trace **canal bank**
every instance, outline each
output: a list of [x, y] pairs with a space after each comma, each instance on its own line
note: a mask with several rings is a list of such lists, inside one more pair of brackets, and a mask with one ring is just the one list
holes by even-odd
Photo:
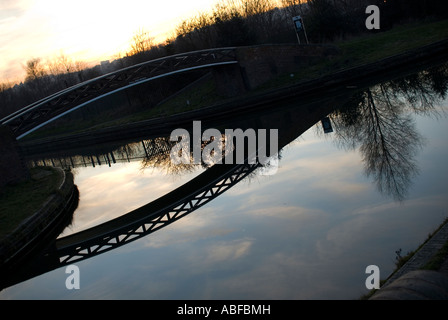
[[448, 219], [447, 218], [438, 229], [409, 257], [407, 262], [393, 273], [388, 278], [379, 290], [375, 291], [369, 300], [448, 300]]
[[149, 136], [154, 135], [169, 134], [173, 129], [189, 127], [194, 120], [201, 120], [203, 124], [208, 122], [212, 124], [214, 120], [232, 117], [236, 114], [249, 113], [263, 110], [275, 103], [280, 103], [299, 99], [303, 100], [310, 99], [326, 94], [335, 94], [344, 91], [355, 92], [375, 83], [380, 79], [386, 77], [400, 77], [432, 65], [440, 64], [446, 62], [446, 53], [448, 49], [448, 38], [441, 41], [373, 62], [337, 71], [317, 78], [278, 88], [252, 92], [242, 96], [195, 110], [188, 111], [168, 116], [157, 117], [135, 122], [115, 125], [99, 129], [90, 129], [79, 132], [19, 141], [20, 147], [28, 154], [71, 148], [80, 145], [86, 146], [126, 139], [131, 139], [144, 133]]
[[[2, 195], [4, 202], [11, 200], [12, 204], [7, 212], [1, 214], [10, 216], [2, 216], [3, 221], [9, 220], [10, 228], [5, 230], [0, 240], [0, 269], [2, 273], [2, 278], [9, 272], [25, 261], [37, 251], [45, 247], [51, 240], [56, 238], [61, 231], [70, 223], [73, 213], [78, 205], [79, 195], [77, 187], [74, 183], [73, 173], [57, 168], [34, 168], [29, 182], [24, 182], [28, 186], [24, 189], [23, 184], [9, 187], [11, 192]], [[24, 217], [18, 217], [20, 208], [26, 211], [24, 207], [27, 201], [33, 201], [34, 208], [31, 212], [27, 212]], [[44, 182], [47, 184], [48, 190], [46, 199], [42, 198], [35, 200], [33, 199], [40, 190]], [[27, 190], [25, 195], [21, 195], [23, 190]], [[22, 200], [16, 199], [22, 196]], [[3, 278], [2, 282], [7, 280]], [[12, 217], [10, 215], [18, 215]]]

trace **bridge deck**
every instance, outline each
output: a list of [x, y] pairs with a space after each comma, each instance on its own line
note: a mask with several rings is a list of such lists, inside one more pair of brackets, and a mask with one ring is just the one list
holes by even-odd
[[238, 63], [234, 47], [220, 48], [190, 52], [161, 58], [142, 63], [113, 72], [79, 84], [38, 101], [0, 120], [1, 124], [10, 126], [18, 140], [32, 132], [59, 118], [92, 102], [125, 89], [157, 79], [178, 73], [199, 69]]

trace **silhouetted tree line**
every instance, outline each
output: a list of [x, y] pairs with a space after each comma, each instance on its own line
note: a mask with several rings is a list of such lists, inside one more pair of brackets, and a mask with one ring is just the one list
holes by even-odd
[[432, 0], [388, 0], [386, 1], [377, 1], [379, 6], [382, 10], [382, 21], [386, 25], [392, 25], [392, 24], [414, 19], [424, 19], [430, 17], [441, 19], [448, 18], [448, 1]]
[[432, 0], [266, 0], [221, 0], [209, 12], [200, 12], [178, 24], [173, 35], [165, 43], [156, 45], [148, 32], [142, 29], [136, 32], [131, 41], [131, 49], [122, 56], [118, 56], [116, 60], [106, 66], [100, 65], [90, 68], [81, 62], [75, 62], [62, 55], [54, 61], [44, 65], [40, 59], [30, 59], [24, 67], [27, 74], [25, 81], [18, 85], [3, 82], [0, 86], [0, 118], [48, 95], [111, 71], [145, 61], [169, 55], [195, 50], [217, 47], [252, 45], [266, 43], [292, 43], [297, 42], [292, 17], [299, 15], [303, 17], [309, 41], [315, 43], [332, 41], [351, 35], [369, 32], [365, 26], [366, 15], [365, 10], [368, 5], [374, 4], [379, 6], [381, 14], [381, 31], [386, 30], [395, 24], [413, 19], [446, 18], [448, 14], [448, 1]]
[[99, 65], [88, 69], [86, 62], [78, 61], [73, 61], [63, 54], [52, 61], [46, 63], [39, 58], [35, 58], [28, 60], [24, 66], [26, 74], [24, 81], [19, 84], [6, 83], [0, 84], [0, 118], [16, 111], [36, 101], [46, 97], [52, 94], [82, 82], [104, 74], [104, 68]]

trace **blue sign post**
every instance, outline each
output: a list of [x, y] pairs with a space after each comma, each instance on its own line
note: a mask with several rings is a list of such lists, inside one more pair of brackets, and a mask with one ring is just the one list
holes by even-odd
[[329, 117], [326, 117], [322, 119], [321, 122], [325, 133], [329, 133], [333, 132], [333, 130], [330, 119]]
[[299, 44], [301, 44], [300, 38], [300, 34], [303, 33], [307, 44], [308, 44], [308, 40], [305, 28], [302, 17], [300, 16], [294, 16], [293, 19], [295, 27], [296, 33], [298, 40]]

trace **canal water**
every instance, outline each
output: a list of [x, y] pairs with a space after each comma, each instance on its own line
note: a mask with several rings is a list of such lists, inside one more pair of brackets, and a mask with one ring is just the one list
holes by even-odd
[[[448, 81], [446, 65], [404, 77], [381, 82], [366, 88], [346, 88], [344, 96], [310, 103], [303, 109], [298, 101], [286, 110], [280, 105], [266, 117], [279, 120], [281, 147], [277, 171], [270, 175], [257, 170], [208, 203], [166, 227], [112, 250], [74, 263], [79, 268], [80, 288], [70, 290], [65, 286], [68, 275], [65, 265], [0, 291], [0, 299], [302, 299], [357, 299], [368, 292], [365, 283], [367, 265], [379, 266], [381, 279], [387, 278], [394, 268], [398, 250], [401, 255], [417, 248], [448, 215], [448, 169], [445, 162], [448, 157], [448, 101], [446, 97]], [[80, 201], [71, 224], [59, 237], [64, 237], [121, 216], [158, 198], [207, 171], [206, 165], [194, 165], [177, 168], [171, 165], [165, 143], [165, 151], [148, 156], [148, 152], [154, 149], [154, 139], [142, 139], [99, 154], [78, 153], [68, 157], [36, 158], [33, 162], [71, 167], [80, 193]], [[329, 117], [333, 131], [325, 134], [322, 122], [311, 119], [312, 125], [300, 125], [300, 119], [324, 105], [320, 118]]]

